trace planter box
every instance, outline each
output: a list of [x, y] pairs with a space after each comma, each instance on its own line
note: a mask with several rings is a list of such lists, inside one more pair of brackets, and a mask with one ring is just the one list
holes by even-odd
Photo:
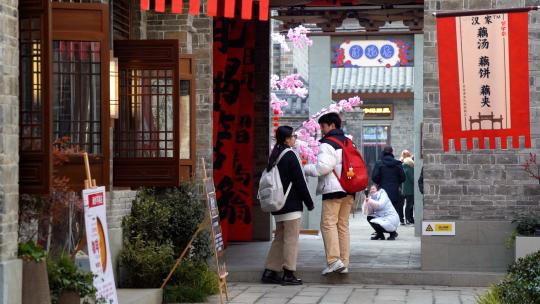
[[516, 260], [529, 254], [536, 252], [540, 250], [540, 236], [532, 236], [528, 237], [522, 236], [516, 236], [515, 249], [515, 260]]
[[29, 261], [23, 260], [23, 271], [22, 294], [22, 304], [51, 304], [49, 289], [48, 277], [47, 273], [46, 262], [44, 261], [37, 263], [33, 261]]

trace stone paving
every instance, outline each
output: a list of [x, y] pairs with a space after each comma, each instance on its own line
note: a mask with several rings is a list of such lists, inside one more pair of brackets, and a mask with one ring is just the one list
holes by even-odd
[[[307, 284], [300, 286], [286, 286], [244, 283], [229, 283], [229, 303], [286, 304], [307, 304], [311, 303], [324, 304], [361, 304], [365, 303], [382, 304], [476, 304], [475, 297], [485, 292], [485, 288], [453, 287], [389, 285], [331, 285]], [[219, 303], [219, 296], [214, 295], [208, 299], [208, 303]]]
[[[414, 226], [402, 226], [398, 228], [399, 237], [394, 241], [373, 241], [369, 239], [373, 231], [364, 216], [357, 213], [353, 219], [352, 215], [350, 219], [351, 243], [350, 268], [367, 268], [420, 269], [421, 264], [420, 247], [420, 238], [414, 236]], [[230, 271], [239, 270], [262, 270], [271, 242], [249, 242], [247, 243], [231, 243], [227, 249], [226, 254], [227, 267]], [[316, 236], [300, 235], [297, 269], [321, 269], [325, 263], [325, 256], [322, 236]]]

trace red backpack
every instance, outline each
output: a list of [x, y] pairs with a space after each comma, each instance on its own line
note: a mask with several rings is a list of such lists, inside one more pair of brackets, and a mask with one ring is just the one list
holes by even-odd
[[337, 177], [343, 189], [348, 193], [355, 193], [364, 190], [368, 185], [368, 175], [365, 163], [355, 144], [348, 138], [344, 142], [332, 137], [327, 137], [327, 139], [339, 145], [342, 149], [342, 168], [341, 177], [337, 175], [335, 169], [334, 172], [335, 176]]

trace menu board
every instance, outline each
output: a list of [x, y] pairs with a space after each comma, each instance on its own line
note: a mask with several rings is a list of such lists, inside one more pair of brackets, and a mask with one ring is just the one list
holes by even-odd
[[211, 234], [214, 251], [215, 254], [217, 271], [220, 278], [223, 278], [227, 276], [227, 274], [224, 256], [224, 242], [220, 223], [220, 219], [219, 212], [213, 179], [211, 177], [206, 179], [205, 180], [205, 187], [207, 198], [208, 210], [210, 218], [211, 228]]
[[91, 272], [94, 276], [93, 284], [97, 290], [96, 297], [105, 299], [107, 304], [118, 304], [117, 296], [113, 272], [113, 266], [111, 262], [111, 255], [108, 234], [106, 211], [105, 187], [96, 187], [98, 188], [87, 189], [83, 190], [86, 235], [88, 247], [88, 252]]

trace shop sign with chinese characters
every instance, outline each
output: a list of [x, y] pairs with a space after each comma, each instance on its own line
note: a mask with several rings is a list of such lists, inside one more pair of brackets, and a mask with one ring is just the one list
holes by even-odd
[[389, 120], [393, 119], [393, 105], [362, 105], [361, 107], [363, 110], [364, 115], [364, 119], [369, 120], [381, 120], [379, 119]]
[[94, 285], [97, 289], [96, 298], [103, 298], [109, 304], [118, 304], [117, 296], [113, 272], [113, 266], [111, 262], [111, 255], [108, 237], [108, 230], [106, 214], [106, 206], [105, 187], [96, 187], [98, 188], [87, 189], [83, 190], [85, 222], [90, 268], [94, 276]]

